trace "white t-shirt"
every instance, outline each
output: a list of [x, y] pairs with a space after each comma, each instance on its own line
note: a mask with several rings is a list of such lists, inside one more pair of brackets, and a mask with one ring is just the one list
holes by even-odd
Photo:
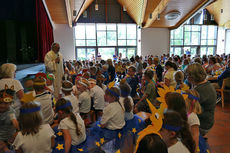
[[40, 94], [37, 94], [35, 100], [33, 101], [39, 102], [41, 106], [41, 110], [43, 115], [43, 120], [44, 124], [52, 124], [53, 122], [54, 112], [52, 106], [52, 101], [51, 97], [52, 98], [50, 93], [46, 92], [44, 92]]
[[188, 123], [190, 127], [194, 125], [200, 125], [200, 122], [198, 117], [197, 114], [196, 115], [193, 111], [190, 115], [189, 113], [188, 119]]
[[51, 145], [51, 138], [56, 136], [54, 134], [54, 133], [52, 129], [49, 124], [45, 124], [40, 126], [39, 132], [34, 135], [23, 135], [21, 134], [23, 133], [19, 132], [14, 141], [13, 146], [15, 146], [16, 151], [17, 150], [20, 148], [23, 150], [23, 153], [51, 153], [52, 150]]
[[15, 93], [16, 92], [20, 91], [18, 90], [22, 90], [25, 88], [23, 88], [21, 83], [20, 82], [20, 81], [10, 78], [4, 78], [0, 80], [0, 90], [1, 90], [5, 89], [5, 85], [7, 85], [9, 89], [10, 88], [13, 86], [14, 86]]
[[109, 103], [109, 105], [108, 105], [104, 108], [102, 118], [101, 120], [101, 124], [105, 124], [106, 125], [105, 127], [111, 130], [121, 129], [125, 125], [124, 114], [124, 108], [120, 107], [122, 106], [117, 102], [111, 102], [113, 103]]
[[105, 104], [104, 97], [105, 93], [102, 88], [97, 85], [95, 85], [90, 91], [90, 96], [93, 97], [94, 101], [94, 103], [93, 107], [97, 110], [103, 110], [105, 106]]
[[86, 91], [82, 92], [79, 96], [79, 112], [82, 113], [89, 113], [91, 108], [91, 99], [90, 95], [88, 91]]
[[70, 101], [73, 108], [73, 111], [71, 111], [75, 114], [79, 113], [79, 103], [76, 97], [76, 95], [75, 97], [72, 93], [71, 95], [66, 96], [63, 98]]
[[75, 114], [78, 126], [79, 129], [81, 134], [79, 135], [76, 134], [76, 127], [73, 121], [68, 117], [67, 117], [62, 120], [61, 121], [58, 127], [58, 129], [64, 129], [69, 130], [69, 132], [71, 136], [72, 141], [71, 144], [73, 145], [77, 145], [85, 141], [86, 137], [86, 134], [84, 122], [80, 116], [79, 114]]
[[166, 73], [164, 77], [165, 78], [167, 78], [170, 82], [169, 86], [173, 86], [175, 88], [176, 87], [176, 83], [174, 79], [174, 74], [176, 71], [172, 68], [170, 68]]
[[[0, 90], [1, 90], [5, 89], [5, 85], [7, 85], [9, 89], [13, 86], [14, 88], [14, 90], [16, 93], [21, 90], [24, 90], [24, 88], [23, 88], [21, 83], [20, 82], [20, 81], [10, 78], [4, 78], [0, 80]], [[14, 108], [16, 112], [16, 116], [20, 115], [19, 114], [19, 110], [21, 106], [20, 99], [19, 101], [18, 97], [15, 96], [14, 98], [14, 102], [11, 106], [13, 107], [11, 108]]]
[[187, 148], [181, 141], [177, 141], [177, 143], [173, 145], [168, 148], [168, 153], [190, 153], [190, 152]]

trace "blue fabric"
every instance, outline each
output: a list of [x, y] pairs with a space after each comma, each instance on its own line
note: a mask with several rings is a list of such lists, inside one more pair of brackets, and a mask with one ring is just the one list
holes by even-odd
[[104, 80], [104, 84], [107, 85], [109, 82], [109, 75], [107, 71], [106, 71], [102, 73], [104, 76], [106, 80], [105, 82]]
[[[117, 150], [126, 147], [124, 143], [127, 140], [135, 144], [138, 132], [139, 132], [145, 128], [145, 122], [139, 117], [135, 115], [134, 115], [133, 119], [126, 121], [126, 125], [121, 129], [117, 130], [110, 130], [105, 128], [101, 128], [100, 125], [100, 121], [97, 121], [91, 128], [87, 130], [87, 140], [79, 145], [75, 146], [72, 145], [71, 148], [70, 153], [85, 153], [97, 151], [101, 151], [101, 150], [105, 145], [107, 150], [109, 149], [111, 153], [115, 151], [113, 150]], [[63, 135], [59, 136], [57, 133], [61, 131], [56, 127], [55, 126], [54, 131], [56, 136], [55, 141], [55, 146], [52, 152], [53, 153], [64, 153], [65, 151], [64, 149], [58, 150], [57, 146], [61, 144], [63, 144], [63, 148], [64, 146], [64, 139]], [[79, 149], [83, 149], [83, 151], [79, 151]], [[104, 142], [101, 142], [103, 138]], [[98, 147], [97, 144], [101, 144]]]
[[230, 67], [227, 67], [229, 68], [225, 68], [227, 69], [223, 72], [222, 73], [219, 77], [218, 75], [218, 78], [217, 78], [219, 86], [222, 87], [223, 81], [223, 79], [230, 77]]
[[209, 153], [210, 152], [209, 149], [208, 145], [205, 139], [200, 135], [199, 138], [199, 148], [200, 152], [198, 153]]

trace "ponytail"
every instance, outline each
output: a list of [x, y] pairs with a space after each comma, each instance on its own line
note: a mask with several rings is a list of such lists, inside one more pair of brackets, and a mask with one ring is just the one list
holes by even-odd
[[78, 126], [77, 121], [77, 119], [75, 115], [71, 112], [70, 114], [70, 118], [74, 123], [76, 127], [76, 134], [79, 136], [81, 133]]
[[130, 97], [125, 97], [124, 102], [125, 113], [126, 112], [131, 112], [132, 108], [131, 102], [129, 98]]
[[180, 129], [181, 140], [183, 144], [187, 147], [190, 152], [191, 153], [195, 153], [196, 145], [195, 147], [195, 142], [193, 138], [189, 129], [189, 125], [188, 124], [186, 121], [183, 121], [183, 125], [181, 131]]

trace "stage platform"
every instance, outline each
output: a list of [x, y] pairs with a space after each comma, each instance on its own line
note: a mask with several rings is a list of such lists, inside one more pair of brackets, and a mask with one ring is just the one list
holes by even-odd
[[17, 65], [16, 76], [16, 78], [15, 79], [20, 81], [22, 82], [25, 77], [26, 79], [26, 77], [34, 75], [39, 72], [45, 72], [45, 65], [42, 63], [38, 63], [34, 64], [27, 64]]

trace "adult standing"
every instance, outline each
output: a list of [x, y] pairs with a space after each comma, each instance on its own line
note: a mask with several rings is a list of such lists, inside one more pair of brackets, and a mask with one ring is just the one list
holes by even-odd
[[211, 83], [206, 80], [206, 76], [207, 76], [206, 72], [202, 66], [198, 63], [194, 63], [190, 65], [189, 65], [186, 70], [185, 73], [189, 82], [194, 86], [195, 90], [199, 93], [200, 97], [200, 99], [199, 101], [202, 108], [202, 113], [198, 115], [200, 122], [200, 134], [203, 135], [207, 134], [208, 132], [212, 127], [214, 123], [214, 115], [216, 103], [216, 92], [214, 88], [211, 84]]
[[52, 73], [53, 73], [55, 77], [54, 84], [54, 94], [55, 98], [58, 98], [61, 86], [61, 82], [63, 74], [64, 74], [63, 62], [63, 58], [62, 54], [58, 51], [60, 50], [60, 45], [57, 43], [53, 43], [51, 46], [51, 51], [48, 52], [45, 56], [44, 62], [45, 62], [46, 70], [47, 72]]

